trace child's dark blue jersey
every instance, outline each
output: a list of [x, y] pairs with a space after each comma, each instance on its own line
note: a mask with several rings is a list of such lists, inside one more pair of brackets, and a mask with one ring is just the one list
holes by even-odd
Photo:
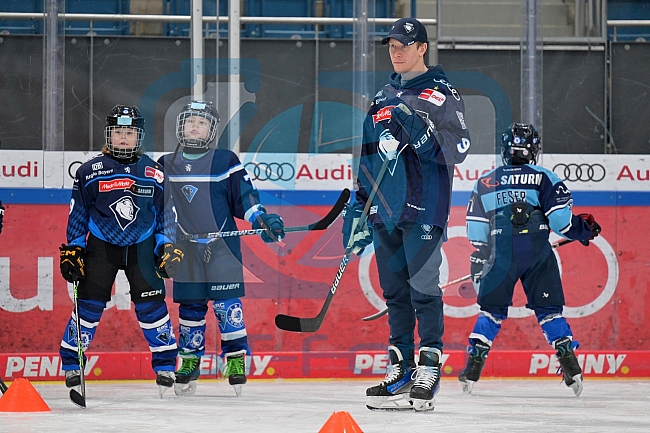
[[173, 220], [164, 217], [164, 200], [163, 189], [164, 175], [161, 166], [145, 155], [132, 163], [122, 163], [106, 155], [99, 155], [82, 164], [76, 172], [71, 199], [67, 230], [68, 244], [86, 247], [86, 237], [89, 232], [108, 243], [120, 246], [128, 246], [136, 244], [154, 235], [157, 249], [163, 242], [168, 242]]

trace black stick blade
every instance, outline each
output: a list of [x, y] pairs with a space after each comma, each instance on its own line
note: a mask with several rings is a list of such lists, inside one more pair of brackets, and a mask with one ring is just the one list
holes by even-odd
[[323, 319], [319, 317], [313, 318], [301, 318], [282, 314], [278, 314], [275, 318], [275, 324], [280, 329], [291, 332], [316, 332], [322, 323]]
[[83, 396], [78, 392], [74, 389], [71, 389], [69, 395], [71, 401], [76, 405], [82, 408], [86, 408], [86, 400], [84, 396]]
[[350, 190], [346, 188], [342, 192], [340, 196], [335, 204], [324, 218], [314, 224], [311, 230], [323, 230], [328, 228], [338, 217], [343, 210], [345, 206], [348, 202], [350, 197]]

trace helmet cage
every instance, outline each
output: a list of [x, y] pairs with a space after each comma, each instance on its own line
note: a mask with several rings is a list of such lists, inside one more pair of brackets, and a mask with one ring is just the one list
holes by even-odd
[[541, 141], [538, 133], [532, 124], [515, 123], [509, 127], [502, 137], [501, 150], [501, 154], [504, 165], [522, 165], [528, 163], [535, 164], [537, 156], [541, 148]]
[[[116, 105], [111, 111], [106, 119], [106, 125], [104, 129], [105, 142], [108, 149], [115, 158], [125, 159], [129, 159], [137, 155], [141, 149], [145, 133], [144, 126], [144, 118], [138, 108], [134, 106], [130, 106]], [[111, 137], [114, 131], [123, 129], [124, 128], [129, 128], [137, 130], [136, 146], [132, 148], [119, 148], [114, 146]]]
[[[191, 101], [177, 117], [176, 126], [176, 135], [179, 142], [183, 147], [192, 148], [207, 148], [216, 138], [220, 119], [218, 114], [210, 102], [196, 101]], [[187, 119], [194, 116], [204, 118], [211, 123], [206, 137], [196, 138], [189, 138], [185, 136], [185, 130]]]

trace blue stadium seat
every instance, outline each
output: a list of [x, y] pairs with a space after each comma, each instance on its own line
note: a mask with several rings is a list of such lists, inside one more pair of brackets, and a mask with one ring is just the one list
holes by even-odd
[[[0, 32], [15, 34], [41, 34], [43, 30], [42, 20], [38, 19], [33, 20], [0, 20]], [[43, 13], [43, 0], [0, 0], [0, 11], [5, 12]]]
[[[106, 14], [129, 14], [130, 6], [129, 0], [65, 0], [65, 7], [66, 13], [83, 13]], [[93, 21], [92, 30], [98, 35], [130, 35], [130, 28], [128, 22], [117, 22]], [[84, 35], [90, 33], [90, 22], [76, 21], [65, 21], [65, 32], [69, 35]]]
[[[325, 0], [324, 6], [325, 10], [324, 15], [331, 17], [353, 17], [354, 9], [354, 0]], [[395, 18], [395, 6], [396, 0], [375, 0], [375, 18]], [[353, 38], [353, 26], [335, 25], [330, 26], [326, 26], [327, 36], [331, 38]], [[388, 33], [390, 26], [376, 26], [375, 33], [382, 35]]]
[[[650, 19], [650, 1], [631, 1], [609, 0], [607, 6], [608, 10], [607, 19], [612, 20], [646, 20]], [[617, 41], [633, 41], [639, 38], [643, 38], [647, 41], [650, 41], [650, 27], [620, 27], [616, 28]], [[608, 39], [614, 40], [614, 27], [608, 27]]]
[[[246, 0], [245, 3], [246, 16], [281, 17], [314, 17], [315, 0]], [[284, 38], [290, 38], [296, 35], [307, 38], [314, 38], [314, 25], [300, 25], [280, 24], [270, 25], [252, 24], [247, 26], [248, 37]]]
[[[190, 0], [169, 0], [169, 15], [190, 15]], [[189, 37], [189, 24], [179, 23], [166, 23], [164, 29], [164, 34], [168, 36], [180, 36]], [[216, 0], [203, 0], [203, 16], [216, 16]], [[228, 0], [220, 0], [219, 5], [219, 16], [228, 16]], [[227, 37], [228, 33], [228, 28], [226, 23], [219, 26], [219, 37]], [[216, 31], [216, 25], [211, 23], [208, 27], [209, 34], [214, 34]], [[241, 37], [246, 36], [242, 30]], [[205, 25], [204, 30], [205, 33]]]

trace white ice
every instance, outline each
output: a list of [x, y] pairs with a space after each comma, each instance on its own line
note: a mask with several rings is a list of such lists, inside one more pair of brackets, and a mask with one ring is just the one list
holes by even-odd
[[0, 432], [67, 432], [139, 432], [173, 433], [210, 432], [254, 433], [261, 432], [318, 432], [333, 412], [348, 411], [364, 432], [553, 432], [650, 432], [650, 380], [586, 380], [583, 394], [577, 399], [570, 389], [555, 380], [515, 380], [485, 379], [476, 384], [472, 396], [463, 396], [460, 384], [453, 378], [444, 378], [434, 411], [429, 413], [368, 411], [365, 406], [365, 389], [377, 380], [284, 380], [266, 381], [252, 380], [243, 387], [243, 397], [237, 398], [232, 388], [221, 380], [199, 380], [196, 394], [191, 397], [176, 397], [171, 389], [160, 399], [154, 381], [87, 382], [87, 409], [75, 407], [68, 399], [68, 391], [62, 383], [32, 383], [52, 410], [45, 413], [14, 413], [0, 412]]

